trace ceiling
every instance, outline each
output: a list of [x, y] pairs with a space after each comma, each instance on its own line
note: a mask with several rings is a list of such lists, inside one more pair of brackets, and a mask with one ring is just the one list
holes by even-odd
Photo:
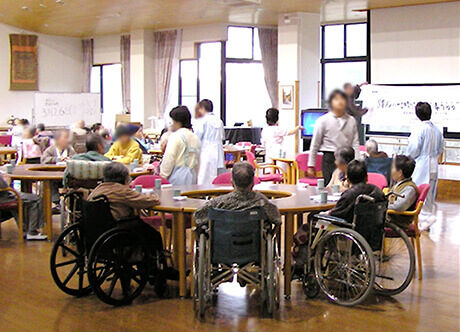
[[320, 12], [322, 22], [358, 21], [366, 19], [366, 13], [359, 10], [410, 5], [427, 3], [446, 2], [446, 0], [0, 0], [0, 22], [30, 31], [48, 34], [80, 37], [113, 34], [144, 28], [160, 29], [217, 23], [223, 23], [257, 25], [277, 25], [277, 14], [292, 12]]

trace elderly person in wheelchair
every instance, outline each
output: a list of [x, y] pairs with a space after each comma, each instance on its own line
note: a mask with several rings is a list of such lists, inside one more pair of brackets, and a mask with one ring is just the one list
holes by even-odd
[[280, 217], [278, 209], [262, 194], [253, 190], [254, 182], [254, 169], [248, 162], [234, 164], [232, 172], [232, 182], [235, 190], [228, 194], [214, 198], [196, 211], [194, 216], [197, 227], [198, 240], [195, 249], [194, 275], [195, 279], [195, 308], [200, 317], [204, 316], [206, 303], [210, 304], [211, 291], [216, 290], [221, 283], [232, 281], [235, 274], [241, 286], [252, 285], [260, 289], [269, 314], [273, 314], [279, 303], [279, 258], [276, 246], [276, 238]]

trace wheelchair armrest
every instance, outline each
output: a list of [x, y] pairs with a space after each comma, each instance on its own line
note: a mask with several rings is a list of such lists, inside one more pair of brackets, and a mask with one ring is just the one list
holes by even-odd
[[313, 216], [315, 217], [315, 218], [326, 221], [339, 226], [351, 227], [352, 225], [352, 224], [341, 218], [336, 217], [322, 214], [317, 214]]
[[131, 222], [129, 221], [139, 220], [140, 217], [138, 216], [127, 216], [129, 217], [124, 217], [117, 219], [116, 218], [116, 223]]

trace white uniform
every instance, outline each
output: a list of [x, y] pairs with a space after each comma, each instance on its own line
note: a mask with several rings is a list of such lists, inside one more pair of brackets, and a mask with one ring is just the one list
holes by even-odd
[[428, 213], [432, 213], [432, 211], [437, 190], [438, 172], [438, 162], [437, 158], [442, 154], [444, 147], [443, 133], [430, 121], [422, 121], [422, 123], [412, 132], [408, 142], [407, 155], [408, 155], [415, 159], [416, 165], [412, 178], [417, 185], [426, 184], [430, 184], [431, 188], [424, 204], [424, 211]]
[[224, 128], [223, 123], [217, 116], [212, 113], [208, 113], [203, 117], [195, 122], [194, 129], [196, 134], [201, 141], [201, 150], [197, 183], [200, 185], [203, 184], [211, 184], [215, 177], [225, 169], [225, 163], [223, 147], [224, 133]]

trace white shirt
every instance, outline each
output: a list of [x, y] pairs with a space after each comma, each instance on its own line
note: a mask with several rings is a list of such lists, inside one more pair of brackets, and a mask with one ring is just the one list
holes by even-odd
[[326, 114], [318, 118], [315, 124], [314, 132], [310, 148], [308, 164], [309, 167], [314, 167], [316, 162], [317, 153], [320, 151], [329, 152], [334, 152], [345, 147], [354, 147], [356, 159], [359, 157], [359, 143], [357, 126], [356, 121], [353, 117], [345, 113], [340, 117], [338, 117], [331, 111]]

